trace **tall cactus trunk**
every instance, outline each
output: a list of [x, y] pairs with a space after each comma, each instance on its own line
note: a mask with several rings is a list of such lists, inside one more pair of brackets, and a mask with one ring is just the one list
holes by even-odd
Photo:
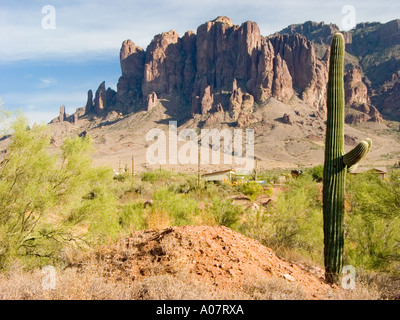
[[344, 233], [345, 193], [345, 185], [346, 171], [355, 166], [362, 157], [364, 157], [371, 147], [371, 140], [363, 141], [345, 156], [344, 147], [344, 109], [345, 105], [343, 76], [344, 70], [344, 40], [342, 34], [336, 33], [332, 40], [331, 47], [327, 99], [327, 122], [325, 148], [325, 159], [323, 177], [323, 204], [324, 236], [324, 250], [325, 278], [328, 283], [335, 284], [339, 282], [343, 264]]
[[324, 256], [326, 279], [328, 283], [337, 283], [341, 272], [344, 241], [343, 218], [344, 220], [344, 197], [346, 168], [342, 160], [344, 153], [344, 87], [343, 81], [344, 59], [344, 42], [341, 35], [337, 34], [333, 37], [331, 48], [327, 98], [327, 123], [325, 149], [324, 177], [323, 194], [324, 240]]

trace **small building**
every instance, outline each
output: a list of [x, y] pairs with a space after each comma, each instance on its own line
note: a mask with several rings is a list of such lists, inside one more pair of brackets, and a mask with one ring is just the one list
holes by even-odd
[[368, 172], [372, 172], [378, 174], [382, 180], [384, 180], [386, 176], [387, 172], [387, 168], [385, 167], [376, 167], [372, 168], [364, 167], [362, 168], [356, 168], [353, 172], [352, 170], [351, 174], [356, 174]]
[[232, 182], [236, 172], [232, 169], [228, 169], [228, 170], [219, 171], [203, 174], [202, 177], [205, 181], [214, 181], [214, 182], [218, 181], [222, 182], [227, 181]]
[[244, 177], [242, 178], [249, 176], [253, 173], [253, 170], [247, 170], [239, 168], [238, 167], [235, 171], [235, 174], [236, 178], [240, 178]]

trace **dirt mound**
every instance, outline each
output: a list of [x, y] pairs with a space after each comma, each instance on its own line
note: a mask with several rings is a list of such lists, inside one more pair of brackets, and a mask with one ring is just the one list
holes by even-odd
[[132, 284], [138, 281], [144, 280], [148, 277], [168, 274], [172, 275], [183, 274], [187, 277], [209, 286], [213, 290], [241, 290], [254, 279], [267, 278], [285, 282], [301, 290], [307, 299], [319, 299], [325, 297], [331, 291], [340, 290], [327, 285], [322, 279], [306, 271], [298, 266], [279, 259], [272, 250], [249, 238], [237, 233], [226, 227], [192, 226], [172, 227], [161, 230], [152, 230], [136, 232], [130, 237], [122, 240], [97, 252], [97, 258], [104, 263], [107, 274], [115, 280], [126, 281]]

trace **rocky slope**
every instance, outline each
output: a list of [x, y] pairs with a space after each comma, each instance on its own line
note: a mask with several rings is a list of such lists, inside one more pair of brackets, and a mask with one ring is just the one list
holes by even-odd
[[153, 275], [172, 275], [176, 277], [180, 275], [209, 287], [211, 291], [222, 292], [226, 291], [235, 292], [243, 292], [249, 284], [256, 283], [258, 279], [275, 279], [277, 286], [280, 282], [288, 289], [299, 292], [297, 298], [306, 299], [325, 299], [330, 296], [339, 296], [343, 289], [336, 287], [331, 287], [324, 282], [322, 269], [312, 268], [314, 274], [294, 264], [278, 258], [273, 251], [254, 240], [237, 233], [225, 227], [191, 226], [171, 227], [165, 229], [134, 232], [131, 237], [123, 239], [117, 243], [101, 250], [96, 255], [98, 260], [105, 264], [105, 268], [110, 278], [133, 285]]
[[[360, 122], [371, 119], [381, 120], [377, 110], [388, 119], [400, 119], [400, 32], [400, 20], [398, 19], [383, 24], [379, 23], [360, 23], [353, 29], [344, 33], [346, 42], [346, 58], [348, 74], [346, 84], [353, 89], [346, 89], [346, 103], [350, 106], [356, 102], [355, 110], [364, 112], [347, 119], [352, 122]], [[309, 21], [303, 24], [292, 25], [282, 30], [279, 34], [301, 34], [318, 47], [318, 52], [323, 53], [330, 43], [333, 34], [340, 29], [334, 24], [317, 23]], [[355, 80], [352, 76], [355, 72]]]

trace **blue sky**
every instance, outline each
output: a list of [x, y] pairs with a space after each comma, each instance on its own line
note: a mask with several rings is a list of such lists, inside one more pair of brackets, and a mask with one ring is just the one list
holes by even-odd
[[[259, 0], [204, 0], [200, 1], [184, 0], [157, 1], [127, 0], [73, 0], [69, 1], [47, 0], [32, 0], [26, 1], [0, 0], [0, 97], [5, 107], [11, 110], [20, 109], [30, 118], [31, 122], [47, 122], [57, 116], [60, 105], [64, 104], [68, 113], [73, 113], [77, 107], [85, 106], [88, 89], [96, 90], [101, 81], [106, 81], [106, 86], [115, 89], [120, 73], [119, 50], [123, 40], [130, 39], [145, 49], [155, 34], [174, 29], [182, 36], [186, 30], [195, 30], [201, 24], [222, 15], [228, 16], [236, 25], [248, 20], [257, 22], [262, 34], [266, 36], [282, 29], [290, 24], [302, 23], [308, 20], [329, 23], [335, 23], [340, 26], [343, 18], [342, 9], [344, 5], [352, 5], [356, 10], [356, 22], [377, 21], [383, 23], [400, 17], [400, 4], [399, 0], [307, 1], [283, 0], [279, 1]], [[42, 21], [46, 16], [41, 9], [48, 4], [55, 8], [55, 29], [46, 30], [42, 28]]]

